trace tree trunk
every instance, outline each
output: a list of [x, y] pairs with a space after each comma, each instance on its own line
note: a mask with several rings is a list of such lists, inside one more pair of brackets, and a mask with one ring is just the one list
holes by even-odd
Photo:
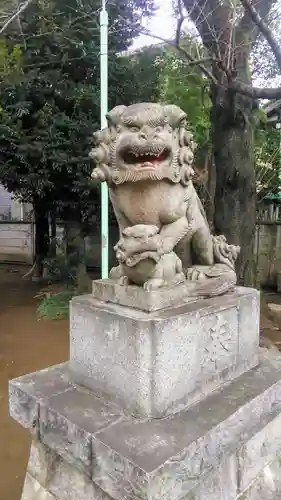
[[214, 223], [216, 234], [224, 234], [229, 243], [241, 245], [241, 252], [237, 264], [238, 283], [245, 285], [253, 285], [253, 259], [256, 209], [255, 211], [256, 195], [254, 160], [254, 123], [252, 119], [253, 106], [245, 100], [239, 99], [239, 107], [231, 95], [227, 92], [223, 103], [217, 99], [213, 100], [212, 121], [214, 156], [216, 168], [215, 212]]
[[48, 212], [45, 205], [44, 201], [34, 201], [33, 207], [34, 211], [35, 227], [35, 250], [34, 263], [31, 269], [24, 277], [24, 279], [31, 279], [34, 281], [38, 281], [42, 279], [44, 267], [44, 261], [48, 255], [49, 247], [49, 225]]
[[85, 239], [81, 221], [81, 217], [79, 211], [69, 209], [65, 218], [65, 231], [66, 253], [67, 264], [69, 272], [69, 284], [75, 287], [77, 293], [84, 293], [90, 291], [91, 282], [87, 273], [86, 262]]
[[212, 233], [214, 233], [214, 223], [215, 205], [214, 205], [216, 186], [216, 168], [213, 154], [207, 158], [208, 164], [208, 177], [206, 187], [206, 191], [207, 191], [206, 195], [205, 210], [207, 219]]
[[56, 238], [57, 234], [56, 228], [57, 230], [56, 223], [56, 215], [55, 210], [52, 210], [50, 213], [50, 227], [51, 231], [50, 250], [50, 256], [54, 258], [55, 257], [56, 257], [57, 242]]
[[41, 278], [43, 274], [44, 262], [48, 254], [49, 248], [49, 224], [48, 213], [45, 208], [44, 203], [34, 204], [35, 218], [35, 261], [36, 265], [33, 277]]
[[[225, 234], [230, 243], [235, 243], [241, 245], [241, 251], [237, 266], [237, 272], [240, 283], [247, 285], [253, 284], [255, 219], [256, 187], [254, 165], [254, 141], [253, 137], [255, 128], [253, 112], [256, 104], [253, 99], [238, 93], [239, 85], [232, 85], [239, 82], [241, 87], [251, 87], [250, 53], [260, 31], [256, 16], [249, 14], [251, 9], [245, 7], [245, 12], [237, 16], [237, 7], [240, 3], [207, 0], [203, 2], [191, 0], [183, 0], [184, 5], [191, 19], [196, 26], [202, 38], [203, 43], [212, 59], [211, 67], [212, 91], [212, 113], [211, 117], [213, 148], [216, 170], [215, 216], [214, 224], [216, 232]], [[274, 2], [269, 1], [251, 2], [262, 19], [266, 18]], [[210, 67], [206, 66], [205, 73], [210, 73]], [[232, 92], [236, 86], [237, 93]]]

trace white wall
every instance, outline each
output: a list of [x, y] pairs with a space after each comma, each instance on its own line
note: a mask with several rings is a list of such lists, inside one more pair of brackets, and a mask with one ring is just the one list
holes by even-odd
[[8, 261], [32, 264], [33, 260], [33, 243], [34, 239], [33, 230], [33, 224], [29, 223], [15, 222], [0, 222], [0, 262]]
[[22, 203], [13, 197], [14, 196], [10, 193], [0, 184], [0, 220], [8, 220], [6, 221], [12, 220], [12, 221], [16, 220], [20, 221], [25, 220], [29, 217], [29, 215], [32, 210], [32, 205], [26, 203]]
[[4, 187], [0, 184], [0, 220], [6, 219], [11, 217], [11, 194], [7, 191], [6, 191]]

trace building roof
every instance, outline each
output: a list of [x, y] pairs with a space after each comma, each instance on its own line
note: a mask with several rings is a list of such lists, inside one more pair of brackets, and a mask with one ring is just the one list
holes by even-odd
[[269, 102], [265, 104], [262, 108], [266, 114], [269, 122], [281, 122], [281, 99], [277, 100], [269, 101]]

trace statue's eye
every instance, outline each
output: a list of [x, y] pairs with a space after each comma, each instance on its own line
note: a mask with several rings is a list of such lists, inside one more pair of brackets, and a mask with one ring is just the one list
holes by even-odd
[[163, 128], [159, 126], [155, 128], [155, 132], [158, 133], [160, 133], [163, 129]]
[[135, 126], [131, 126], [130, 129], [131, 132], [138, 132], [140, 130], [139, 127]]

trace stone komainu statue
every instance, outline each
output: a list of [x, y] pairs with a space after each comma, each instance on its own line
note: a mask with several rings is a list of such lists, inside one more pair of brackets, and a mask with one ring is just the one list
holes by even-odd
[[186, 114], [177, 106], [152, 103], [140, 103], [129, 106], [117, 106], [107, 115], [108, 127], [95, 134], [96, 146], [90, 154], [96, 165], [92, 177], [108, 184], [110, 196], [120, 230], [120, 239], [115, 248], [119, 266], [111, 270], [110, 277], [124, 283], [132, 283], [143, 286], [148, 290], [177, 284], [187, 279], [196, 280], [195, 295], [206, 296], [222, 294], [234, 286], [236, 282], [235, 262], [239, 253], [239, 246], [228, 245], [224, 236], [212, 236], [206, 218], [204, 210], [192, 182], [195, 145], [192, 133], [186, 129]]

